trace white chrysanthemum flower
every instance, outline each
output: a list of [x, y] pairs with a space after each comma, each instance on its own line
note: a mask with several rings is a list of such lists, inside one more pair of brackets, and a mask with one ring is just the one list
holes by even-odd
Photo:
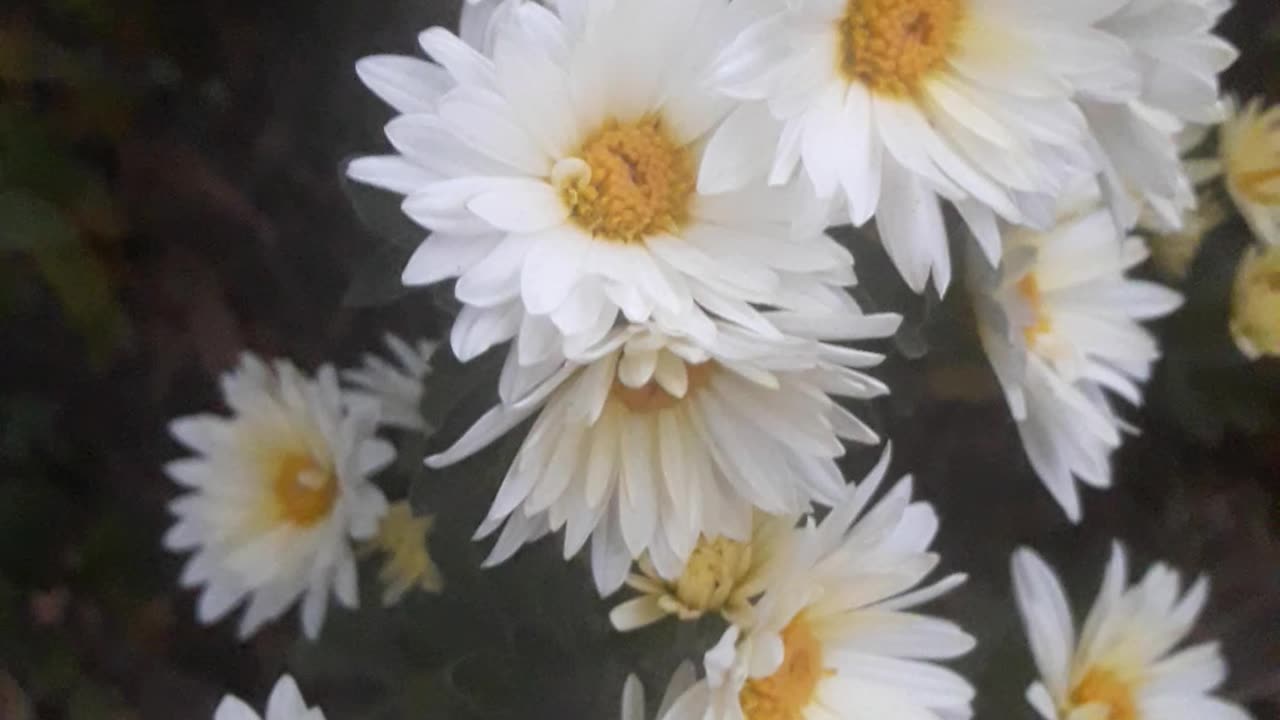
[[566, 363], [515, 404], [503, 404], [489, 411], [447, 451], [426, 460], [432, 467], [447, 465], [473, 454], [531, 416], [539, 414], [505, 478], [478, 537], [505, 526], [486, 564], [500, 563], [522, 546], [548, 531], [565, 528], [565, 557], [573, 557], [592, 535], [591, 563], [597, 587], [606, 595], [623, 584], [631, 561], [645, 552], [663, 577], [677, 578], [700, 536], [749, 540], [754, 508], [774, 515], [799, 515], [811, 509], [811, 502], [832, 503], [845, 485], [834, 460], [845, 452], [841, 439], [876, 444], [876, 433], [831, 397], [871, 398], [888, 392], [883, 384], [858, 370], [879, 364], [882, 356], [813, 340], [853, 340], [892, 334], [900, 319], [893, 315], [862, 316], [850, 299], [845, 311], [820, 317], [771, 312], [769, 321], [794, 335], [770, 340], [723, 324], [710, 346], [648, 326], [619, 328], [577, 363]]
[[980, 260], [971, 263], [980, 337], [1007, 400], [1032, 467], [1071, 520], [1078, 521], [1082, 514], [1075, 479], [1101, 489], [1111, 485], [1110, 453], [1119, 446], [1126, 425], [1115, 413], [1106, 394], [1113, 393], [1137, 406], [1142, 400], [1141, 386], [1161, 352], [1154, 337], [1137, 322], [1166, 315], [1181, 305], [1181, 295], [1160, 285], [1126, 278], [1126, 272], [1147, 258], [1147, 249], [1141, 238], [1121, 236], [1109, 212], [1098, 205], [1096, 192], [1087, 193], [1068, 203], [1057, 226], [1046, 232], [1013, 230], [1006, 233], [1005, 261], [995, 273]]
[[317, 707], [308, 708], [293, 677], [285, 675], [278, 680], [269, 697], [265, 717], [261, 717], [248, 705], [242, 700], [232, 695], [225, 696], [214, 712], [214, 720], [326, 720], [323, 711]]
[[964, 581], [964, 575], [952, 575], [923, 588], [913, 589], [938, 565], [939, 556], [927, 551], [938, 529], [937, 517], [930, 504], [911, 501], [912, 482], [906, 477], [869, 510], [870, 499], [886, 475], [889, 453], [861, 484], [851, 488], [821, 524], [799, 528], [786, 567], [755, 606], [750, 623], [731, 627], [706, 657], [706, 677], [677, 700], [663, 720], [792, 720], [798, 718], [970, 718], [974, 688], [959, 675], [930, 661], [960, 656], [974, 647], [974, 639], [951, 622], [908, 611], [953, 589]]
[[1219, 18], [1232, 4], [1227, 0], [1107, 0], [1112, 9], [1099, 19], [1097, 27], [1122, 41], [1134, 56], [1141, 81], [1133, 94], [1118, 88], [1105, 68], [1081, 82], [1080, 103], [1098, 143], [1104, 183], [1120, 225], [1130, 229], [1145, 208], [1153, 212], [1172, 228], [1179, 228], [1182, 214], [1196, 203], [1192, 179], [1186, 175], [1179, 153], [1178, 136], [1187, 124], [1213, 124], [1222, 118], [1218, 76], [1239, 54], [1230, 44], [1212, 33]]
[[1123, 549], [1116, 543], [1098, 595], [1078, 638], [1066, 595], [1052, 569], [1033, 551], [1021, 548], [1013, 557], [1012, 569], [1017, 603], [1041, 680], [1028, 687], [1027, 700], [1045, 720], [1248, 720], [1249, 716], [1241, 707], [1212, 696], [1227, 674], [1216, 642], [1208, 642], [1173, 652], [1189, 634], [1208, 597], [1207, 583], [1202, 577], [1182, 595], [1178, 573], [1162, 563], [1152, 566], [1138, 584], [1129, 587], [1127, 563]]
[[164, 537], [165, 547], [176, 552], [195, 551], [180, 579], [184, 587], [204, 586], [196, 610], [201, 623], [215, 623], [247, 597], [249, 601], [238, 630], [246, 638], [302, 598], [302, 625], [307, 637], [316, 638], [322, 625], [331, 592], [346, 608], [358, 605], [356, 566], [351, 541], [372, 538], [388, 503], [369, 477], [394, 459], [394, 447], [374, 436], [379, 416], [377, 405], [350, 401], [341, 394], [334, 368], [325, 366], [310, 380], [285, 360], [270, 367], [251, 354], [245, 354], [239, 367], [222, 378], [222, 391], [232, 416], [200, 415], [175, 419], [169, 427], [174, 437], [198, 456], [171, 462], [165, 468], [171, 479], [190, 490], [169, 505], [177, 521]]
[[364, 354], [362, 367], [344, 371], [341, 378], [351, 386], [348, 396], [378, 403], [381, 408], [381, 422], [387, 426], [416, 431], [431, 430], [424, 418], [420, 407], [424, 389], [424, 381], [432, 370], [431, 359], [439, 343], [420, 339], [414, 346], [392, 334], [386, 334], [384, 341], [395, 362], [389, 362], [378, 355]]
[[673, 579], [664, 578], [645, 555], [636, 562], [640, 573], [632, 573], [627, 579], [627, 585], [642, 594], [618, 605], [610, 614], [611, 623], [620, 631], [628, 631], [645, 626], [671, 615], [681, 620], [695, 620], [710, 612], [718, 612], [731, 621], [739, 621], [748, 615], [750, 602], [768, 587], [774, 574], [782, 570], [780, 564], [785, 561], [796, 518], [755, 513], [750, 540], [742, 541], [720, 536], [712, 538], [700, 537], [679, 575]]
[[1051, 201], [1074, 173], [1092, 169], [1084, 118], [1073, 102], [1072, 76], [1106, 71], [1117, 84], [1136, 79], [1121, 43], [1090, 27], [1104, 3], [1071, 3], [1058, 0], [758, 0], [736, 3], [754, 11], [755, 20], [718, 59], [715, 81], [724, 92], [749, 102], [734, 111], [715, 134], [702, 167], [698, 188], [710, 192], [735, 187], [750, 177], [768, 174], [771, 183], [785, 182], [800, 165], [820, 196], [844, 198], [850, 221], [859, 226], [875, 215], [883, 243], [910, 287], [922, 293], [931, 276], [938, 291], [945, 291], [952, 273], [940, 198], [954, 204], [993, 263], [1000, 258], [997, 216], [1016, 224], [1049, 222]]
[[400, 501], [392, 504], [382, 519], [376, 536], [364, 546], [367, 553], [378, 552], [385, 556], [378, 576], [383, 588], [382, 602], [385, 607], [396, 604], [410, 591], [415, 589], [431, 593], [440, 593], [444, 587], [444, 578], [431, 556], [428, 545], [428, 537], [436, 521], [433, 515], [416, 515], [408, 501]]
[[722, 0], [559, 1], [559, 15], [535, 3], [520, 3], [495, 24], [492, 56], [477, 52], [441, 27], [423, 32], [419, 42], [438, 64], [397, 57], [365, 58], [356, 68], [371, 89], [403, 113], [386, 127], [398, 155], [362, 158], [348, 166], [351, 177], [405, 195], [404, 212], [432, 232], [409, 261], [402, 278], [409, 285], [424, 285], [456, 277], [455, 295], [464, 305], [450, 335], [454, 351], [463, 361], [518, 335], [524, 364], [584, 350], [602, 340], [622, 313], [629, 322], [655, 321], [709, 341], [718, 318], [778, 337], [756, 306], [801, 310], [838, 306], [838, 287], [851, 281], [851, 255], [812, 222], [798, 222], [806, 196], [796, 189], [751, 188], [709, 197], [696, 191], [696, 177], [707, 134], [731, 106], [704, 86], [710, 64], [738, 12]]
[[1237, 112], [1232, 105], [1228, 118], [1220, 125], [1219, 156], [1226, 186], [1236, 206], [1260, 241], [1273, 245], [1280, 245], [1280, 104], [1264, 109], [1262, 100], [1256, 97]]
[[[664, 717], [676, 699], [692, 686], [696, 680], [696, 672], [693, 664], [687, 661], [682, 663], [673, 674], [664, 693], [656, 714], [652, 716], [656, 720]], [[646, 713], [643, 687], [636, 675], [630, 675], [624, 683], [619, 720], [649, 720], [650, 716]]]

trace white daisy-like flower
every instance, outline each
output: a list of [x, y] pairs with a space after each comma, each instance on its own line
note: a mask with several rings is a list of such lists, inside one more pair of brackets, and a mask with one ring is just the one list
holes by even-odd
[[269, 697], [265, 717], [261, 716], [242, 700], [232, 695], [225, 696], [215, 710], [214, 720], [326, 720], [323, 711], [317, 707], [308, 708], [293, 677], [285, 675], [278, 680]]
[[1233, 201], [1259, 240], [1270, 245], [1280, 245], [1280, 104], [1265, 109], [1261, 98], [1255, 98], [1237, 111], [1233, 104], [1229, 105], [1229, 115], [1219, 128], [1219, 159], [1226, 186]]
[[1126, 278], [1125, 272], [1144, 261], [1149, 253], [1141, 238], [1122, 236], [1108, 210], [1099, 205], [1096, 189], [1065, 201], [1058, 225], [1045, 233], [1017, 229], [1006, 231], [1005, 261], [994, 273], [981, 259], [970, 263], [981, 340], [1007, 400], [1032, 467], [1072, 521], [1080, 521], [1081, 509], [1075, 479], [1100, 489], [1111, 485], [1110, 454], [1120, 445], [1122, 432], [1129, 427], [1114, 412], [1107, 393], [1114, 393], [1134, 405], [1142, 403], [1141, 383], [1147, 380], [1160, 351], [1155, 338], [1138, 322], [1172, 313], [1181, 303], [1181, 295], [1158, 284]]
[[1033, 550], [1021, 549], [1013, 555], [1012, 570], [1017, 604], [1025, 626], [1031, 651], [1041, 679], [1028, 687], [1027, 700], [1045, 720], [1248, 720], [1249, 716], [1241, 707], [1210, 695], [1225, 680], [1226, 668], [1216, 642], [1207, 642], [1175, 651], [1189, 634], [1208, 597], [1208, 584], [1202, 577], [1182, 594], [1178, 572], [1161, 563], [1153, 565], [1138, 584], [1129, 587], [1126, 554], [1116, 543], [1093, 606], [1077, 638], [1068, 598], [1052, 569]]
[[781, 571], [780, 564], [785, 561], [797, 518], [756, 513], [750, 539], [744, 542], [725, 537], [700, 537], [679, 575], [674, 580], [663, 577], [645, 555], [636, 562], [639, 571], [627, 576], [627, 585], [641, 594], [618, 605], [609, 615], [615, 629], [622, 631], [637, 629], [672, 615], [683, 621], [698, 619], [708, 612], [718, 612], [732, 622], [747, 617], [750, 602], [768, 587], [774, 574]]
[[1179, 154], [1178, 135], [1189, 124], [1212, 124], [1222, 119], [1218, 75], [1239, 55], [1235, 48], [1212, 32], [1220, 17], [1231, 5], [1231, 0], [1124, 0], [1120, 2], [1094, 3], [1114, 8], [1098, 20], [1097, 27], [1122, 41], [1132, 54], [1141, 80], [1134, 93], [1118, 88], [1105, 69], [1080, 82], [1080, 103], [1098, 143], [1104, 185], [1122, 228], [1131, 228], [1145, 208], [1157, 214], [1171, 229], [1179, 228], [1183, 213], [1194, 206], [1196, 200], [1192, 180], [1186, 174]]
[[420, 406], [424, 391], [424, 381], [432, 370], [431, 359], [439, 343], [422, 339], [412, 345], [394, 334], [386, 334], [384, 341], [394, 363], [374, 354], [365, 354], [361, 367], [344, 371], [341, 378], [349, 385], [348, 396], [378, 403], [381, 408], [381, 422], [387, 426], [422, 432], [431, 430], [422, 414]]
[[570, 355], [597, 344], [614, 326], [620, 312], [629, 322], [655, 321], [708, 341], [722, 319], [777, 338], [779, 333], [762, 316], [757, 306], [799, 310], [839, 307], [839, 287], [851, 281], [851, 255], [822, 231], [819, 217], [803, 209], [809, 197], [799, 190], [754, 186], [732, 193], [705, 196], [694, 187], [707, 135], [732, 105], [705, 87], [711, 63], [740, 12], [725, 0], [560, 0], [554, 12], [535, 3], [520, 3], [492, 25], [493, 53], [478, 52], [441, 27], [422, 33], [420, 43], [437, 64], [406, 58], [363, 59], [356, 69], [372, 90], [403, 113], [386, 127], [396, 155], [358, 159], [348, 167], [351, 177], [405, 195], [404, 212], [432, 232], [409, 261], [402, 278], [409, 285], [425, 285], [456, 277], [455, 295], [464, 305], [450, 335], [454, 351], [463, 361], [518, 335], [525, 365], [565, 352]]
[[473, 454], [531, 416], [538, 414], [477, 536], [484, 537], [505, 525], [486, 564], [496, 564], [548, 531], [565, 528], [564, 556], [573, 557], [592, 535], [591, 563], [597, 587], [607, 595], [623, 584], [631, 561], [645, 552], [663, 578], [677, 578], [700, 536], [750, 539], [753, 509], [776, 515], [801, 515], [816, 501], [830, 505], [845, 485], [834, 460], [845, 452], [841, 439], [876, 444], [876, 433], [831, 397], [871, 398], [888, 392], [883, 384], [858, 370], [879, 364], [882, 356], [818, 341], [853, 340], [892, 334], [900, 319], [897, 315], [862, 316], [849, 298], [845, 311], [819, 316], [771, 313], [768, 320], [792, 335], [772, 340], [723, 324], [710, 345], [647, 325], [619, 328], [577, 362], [563, 364], [517, 402], [492, 408], [447, 451], [426, 459], [434, 467], [451, 464]]
[[731, 627], [705, 658], [706, 676], [675, 702], [663, 720], [792, 720], [800, 718], [969, 718], [974, 689], [962, 676], [931, 661], [958, 657], [974, 647], [974, 639], [951, 622], [909, 611], [957, 587], [965, 578], [957, 574], [913, 590], [938, 564], [939, 556], [927, 551], [938, 529], [937, 517], [930, 504], [911, 501], [912, 481], [906, 477], [872, 507], [870, 500], [887, 472], [888, 452], [864, 481], [853, 488], [821, 523], [797, 529], [794, 548], [786, 568], [756, 604], [751, 622]]
[[216, 622], [247, 598], [248, 604], [239, 626], [240, 637], [246, 637], [302, 599], [301, 625], [310, 639], [319, 635], [331, 593], [347, 608], [357, 607], [357, 570], [351, 542], [372, 537], [388, 504], [369, 477], [394, 459], [394, 447], [373, 435], [379, 418], [377, 405], [351, 401], [340, 393], [335, 369], [326, 365], [310, 380], [285, 360], [269, 366], [251, 354], [245, 354], [239, 367], [222, 378], [223, 396], [232, 413], [230, 418], [209, 414], [174, 419], [170, 433], [197, 456], [168, 463], [166, 473], [188, 491], [169, 505], [177, 521], [164, 537], [164, 545], [173, 552], [194, 552], [181, 577], [183, 587], [204, 586], [197, 604], [197, 618], [204, 624]]
[[772, 183], [786, 182], [800, 165], [820, 197], [844, 199], [850, 221], [860, 226], [874, 215], [884, 245], [909, 286], [922, 293], [931, 276], [938, 291], [945, 291], [952, 274], [940, 198], [954, 204], [993, 264], [1000, 258], [997, 216], [1017, 224], [1050, 222], [1051, 201], [1074, 173], [1092, 169], [1085, 119], [1072, 100], [1074, 76], [1107, 71], [1116, 84], [1137, 80], [1123, 44], [1090, 26], [1106, 6], [1120, 1], [1073, 3], [1056, 0], [756, 0], [735, 3], [750, 9], [754, 20], [718, 59], [714, 81], [721, 90], [744, 102], [717, 131], [702, 165], [698, 189], [710, 192], [732, 188], [752, 177], [766, 174]]
[[643, 685], [635, 675], [629, 675], [624, 684], [621, 703], [620, 720], [647, 720], [651, 717], [658, 719], [664, 717], [676, 699], [691, 687], [696, 680], [696, 672], [693, 664], [687, 661], [682, 663], [673, 674], [663, 695], [655, 715], [651, 716], [646, 713]]

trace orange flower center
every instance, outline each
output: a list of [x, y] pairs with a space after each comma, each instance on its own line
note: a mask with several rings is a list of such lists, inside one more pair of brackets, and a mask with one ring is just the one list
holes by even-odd
[[923, 80], [944, 65], [953, 50], [963, 14], [962, 0], [849, 0], [847, 9], [838, 26], [840, 37], [838, 64], [841, 73], [848, 81], [862, 83], [878, 94], [901, 97], [916, 94]]
[[1071, 692], [1069, 699], [1072, 708], [1095, 703], [1109, 707], [1105, 720], [1137, 720], [1137, 712], [1132, 685], [1124, 681], [1115, 673], [1107, 669], [1095, 667], [1089, 670]]
[[273, 476], [273, 489], [279, 517], [284, 521], [300, 527], [308, 527], [321, 521], [329, 515], [337, 497], [337, 481], [331, 470], [319, 466], [312, 458], [300, 453], [292, 453], [284, 456], [279, 462]]
[[1036, 278], [1033, 273], [1027, 273], [1017, 284], [1018, 293], [1027, 301], [1033, 315], [1033, 321], [1023, 329], [1025, 340], [1028, 347], [1034, 347], [1038, 339], [1052, 330], [1052, 325], [1044, 308], [1042, 295]]
[[784, 658], [777, 671], [768, 677], [748, 680], [739, 694], [740, 705], [747, 720], [802, 720], [805, 716], [804, 711], [812, 701], [821, 678], [831, 673], [823, 666], [821, 646], [803, 616], [798, 616], [783, 630]]

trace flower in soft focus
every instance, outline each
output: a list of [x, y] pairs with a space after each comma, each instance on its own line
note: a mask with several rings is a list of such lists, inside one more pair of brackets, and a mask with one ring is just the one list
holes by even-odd
[[1162, 563], [1154, 564], [1137, 585], [1129, 586], [1125, 551], [1116, 543], [1094, 605], [1077, 637], [1068, 598], [1052, 569], [1033, 550], [1021, 549], [1014, 554], [1012, 565], [1015, 594], [1040, 679], [1029, 687], [1026, 698], [1045, 720], [1167, 720], [1174, 717], [1201, 720], [1249, 720], [1243, 708], [1210, 695], [1225, 679], [1226, 667], [1215, 641], [1173, 651], [1189, 634], [1208, 597], [1208, 584], [1202, 577], [1182, 595], [1178, 573]]
[[1102, 167], [1101, 180], [1122, 227], [1131, 228], [1144, 208], [1162, 218], [1165, 224], [1177, 229], [1184, 212], [1193, 207], [1196, 201], [1192, 180], [1186, 173], [1179, 151], [1179, 135], [1189, 124], [1210, 124], [1221, 120], [1224, 108], [1219, 98], [1218, 74], [1232, 63], [1239, 54], [1232, 45], [1212, 33], [1219, 18], [1231, 5], [1231, 0], [1114, 0], [1096, 4], [1103, 11], [1095, 26], [1121, 40], [1134, 59], [1140, 83], [1120, 87], [1104, 64], [1080, 82], [1079, 99], [1097, 143]]
[[1137, 81], [1122, 43], [1089, 26], [1092, 9], [1059, 0], [796, 0], [791, 2], [737, 3], [752, 22], [718, 58], [713, 83], [743, 102], [717, 131], [702, 165], [698, 188], [711, 192], [737, 187], [750, 178], [767, 175], [771, 183], [787, 182], [799, 165], [820, 197], [844, 199], [850, 221], [859, 226], [875, 215], [882, 242], [910, 287], [922, 293], [931, 276], [938, 291], [945, 291], [952, 273], [940, 198], [952, 202], [993, 264], [1001, 254], [997, 217], [1016, 224], [1048, 224], [1050, 201], [1075, 173], [1092, 169], [1085, 120], [1072, 100], [1074, 76], [1104, 71], [1118, 84]]
[[475, 453], [530, 417], [538, 414], [477, 536], [484, 537], [506, 524], [486, 564], [502, 562], [525, 543], [564, 526], [564, 556], [573, 557], [592, 535], [591, 561], [597, 587], [607, 595], [623, 584], [632, 560], [646, 553], [662, 577], [677, 578], [700, 536], [749, 540], [754, 508], [774, 515], [799, 515], [810, 510], [812, 501], [831, 504], [845, 485], [834, 460], [845, 452], [841, 439], [876, 444], [878, 435], [832, 397], [871, 398], [888, 392], [883, 384], [858, 370], [879, 364], [882, 356], [822, 342], [887, 336], [897, 328], [898, 315], [863, 315], [848, 297], [845, 311], [815, 316], [770, 312], [769, 321], [793, 334], [779, 340], [770, 340], [723, 324], [709, 346], [647, 325], [618, 328], [578, 363], [566, 363], [535, 383], [522, 401], [492, 408], [449, 449], [426, 460], [433, 468], [451, 464]]
[[406, 264], [403, 282], [423, 286], [456, 277], [455, 295], [464, 305], [450, 333], [454, 353], [464, 361], [516, 336], [521, 365], [554, 362], [598, 343], [623, 315], [629, 323], [654, 321], [709, 342], [716, 330], [716, 318], [779, 337], [756, 307], [791, 309], [838, 308], [842, 286], [852, 281], [851, 254], [822, 232], [820, 213], [804, 211], [806, 196], [791, 189], [756, 186], [711, 197], [695, 187], [706, 135], [732, 107], [730, 101], [707, 91], [703, 79], [738, 13], [720, 0], [620, 0], [602, 3], [562, 2], [559, 15], [536, 3], [521, 3], [492, 21], [493, 52], [479, 53], [443, 28], [430, 28], [419, 39], [435, 63], [400, 57], [365, 58], [356, 68], [368, 87], [402, 113], [385, 130], [398, 154], [357, 159], [347, 169], [352, 178], [405, 195], [404, 213], [432, 232]]
[[764, 591], [774, 573], [780, 570], [779, 563], [787, 557], [786, 549], [796, 522], [795, 518], [755, 513], [750, 540], [743, 541], [722, 537], [700, 537], [678, 576], [672, 579], [664, 578], [647, 558], [642, 556], [637, 562], [640, 573], [632, 573], [626, 583], [642, 595], [619, 604], [609, 615], [613, 625], [621, 631], [635, 630], [672, 614], [681, 620], [695, 620], [709, 612], [718, 612], [735, 621], [745, 618], [751, 600]]
[[382, 601], [385, 606], [391, 606], [399, 602], [407, 592], [415, 588], [432, 593], [438, 593], [444, 588], [444, 579], [430, 555], [427, 540], [434, 524], [434, 515], [416, 516], [408, 501], [400, 501], [392, 504], [380, 523], [377, 535], [366, 547], [371, 551], [382, 552], [385, 556], [378, 580], [384, 587]]
[[317, 707], [308, 708], [294, 679], [286, 674], [278, 680], [269, 697], [265, 716], [261, 716], [242, 700], [232, 695], [225, 696], [215, 710], [214, 720], [326, 720], [323, 711]]
[[890, 458], [887, 451], [866, 479], [849, 489], [821, 524], [798, 527], [786, 561], [754, 608], [750, 622], [730, 627], [705, 659], [706, 676], [676, 701], [664, 720], [787, 720], [824, 717], [913, 718], [969, 718], [974, 690], [960, 675], [928, 661], [952, 658], [970, 651], [975, 640], [951, 622], [909, 611], [957, 587], [966, 578], [959, 574], [916, 588], [939, 565], [939, 555], [927, 551], [938, 529], [938, 519], [930, 504], [911, 501], [912, 482], [906, 477], [874, 504], [870, 501], [886, 475]]
[[1263, 101], [1256, 97], [1238, 111], [1233, 110], [1220, 127], [1219, 154], [1226, 186], [1234, 202], [1254, 233], [1262, 242], [1273, 245], [1280, 244], [1280, 104], [1264, 110]]
[[[682, 695], [696, 680], [695, 666], [687, 661], [682, 663], [673, 674], [668, 684], [656, 713], [652, 717], [656, 719], [664, 717], [676, 699]], [[636, 675], [629, 675], [624, 683], [619, 720], [649, 720], [650, 716], [646, 713], [643, 687]]]
[[352, 388], [348, 390], [349, 396], [376, 402], [381, 406], [381, 422], [387, 426], [416, 431], [431, 431], [422, 414], [420, 406], [424, 390], [424, 382], [432, 368], [430, 362], [438, 343], [421, 339], [413, 346], [395, 335], [387, 334], [383, 339], [395, 362], [389, 362], [378, 355], [366, 354], [361, 367], [342, 372], [342, 379]]
[[1252, 360], [1267, 355], [1280, 358], [1280, 245], [1248, 248], [1242, 259], [1236, 275], [1234, 286], [1230, 328], [1233, 337], [1240, 351]]
[[1195, 208], [1184, 213], [1180, 230], [1164, 231], [1155, 228], [1156, 223], [1139, 223], [1140, 228], [1149, 232], [1149, 243], [1152, 260], [1157, 269], [1166, 277], [1173, 280], [1181, 280], [1185, 278], [1198, 254], [1206, 236], [1224, 222], [1229, 217], [1221, 202], [1210, 193], [1202, 193]]
[[1126, 272], [1146, 259], [1148, 252], [1141, 238], [1121, 236], [1109, 212], [1098, 204], [1096, 191], [1077, 193], [1064, 200], [1062, 219], [1046, 233], [1012, 229], [1006, 233], [1005, 261], [994, 273], [981, 260], [970, 262], [980, 337], [1008, 403], [1032, 467], [1072, 522], [1081, 519], [1081, 509], [1075, 479], [1102, 489], [1111, 484], [1110, 454], [1121, 444], [1122, 432], [1128, 427], [1114, 412], [1107, 393], [1114, 393], [1135, 406], [1142, 402], [1141, 387], [1161, 353], [1154, 336], [1137, 321], [1168, 315], [1182, 303], [1181, 295], [1161, 285], [1127, 278]]
[[346, 608], [358, 605], [356, 566], [351, 541], [372, 538], [388, 505], [380, 489], [370, 481], [370, 475], [392, 462], [394, 447], [373, 435], [378, 422], [378, 405], [351, 400], [341, 394], [334, 368], [325, 366], [311, 380], [285, 360], [269, 366], [251, 354], [245, 354], [239, 367], [222, 378], [223, 397], [233, 413], [229, 418], [210, 414], [175, 419], [169, 426], [174, 437], [197, 455], [166, 464], [167, 475], [189, 491], [169, 505], [177, 521], [164, 537], [165, 547], [176, 552], [195, 551], [180, 579], [184, 587], [204, 586], [196, 610], [202, 624], [218, 621], [247, 597], [248, 605], [239, 627], [240, 637], [246, 637], [302, 599], [302, 626], [308, 638], [318, 636], [331, 592]]

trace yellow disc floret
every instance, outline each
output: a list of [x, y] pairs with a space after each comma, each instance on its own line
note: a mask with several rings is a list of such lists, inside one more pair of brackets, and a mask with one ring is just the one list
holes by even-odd
[[682, 609], [692, 617], [721, 610], [731, 599], [740, 582], [751, 571], [751, 544], [720, 537], [709, 539], [702, 537], [698, 542], [690, 556], [681, 575], [674, 584], [674, 595]]
[[1018, 293], [1027, 303], [1032, 315], [1032, 321], [1023, 328], [1024, 336], [1027, 346], [1032, 349], [1040, 337], [1052, 331], [1052, 325], [1045, 310], [1042, 296], [1036, 276], [1032, 273], [1027, 273], [1017, 284]]
[[925, 77], [944, 66], [953, 49], [963, 10], [962, 0], [849, 0], [846, 11], [838, 26], [840, 36], [838, 66], [842, 75], [851, 82], [859, 82], [879, 94], [898, 97], [915, 95]]
[[279, 457], [272, 475], [273, 491], [278, 517], [283, 521], [297, 526], [308, 527], [328, 517], [335, 503], [338, 490], [337, 481], [331, 470], [323, 467], [307, 454], [292, 452]]
[[1247, 251], [1239, 266], [1234, 286], [1230, 325], [1230, 329], [1237, 345], [1244, 354], [1252, 359], [1264, 356], [1280, 357], [1280, 245], [1261, 248], [1252, 248]]
[[740, 705], [747, 720], [802, 720], [805, 716], [804, 711], [814, 698], [819, 682], [828, 672], [823, 663], [821, 646], [803, 615], [794, 619], [781, 633], [784, 647], [784, 658], [777, 671], [768, 677], [749, 679], [739, 694]]
[[1137, 720], [1137, 711], [1132, 684], [1125, 681], [1116, 673], [1101, 666], [1090, 669], [1072, 690], [1069, 698], [1071, 709], [1092, 703], [1108, 707], [1104, 720]]

